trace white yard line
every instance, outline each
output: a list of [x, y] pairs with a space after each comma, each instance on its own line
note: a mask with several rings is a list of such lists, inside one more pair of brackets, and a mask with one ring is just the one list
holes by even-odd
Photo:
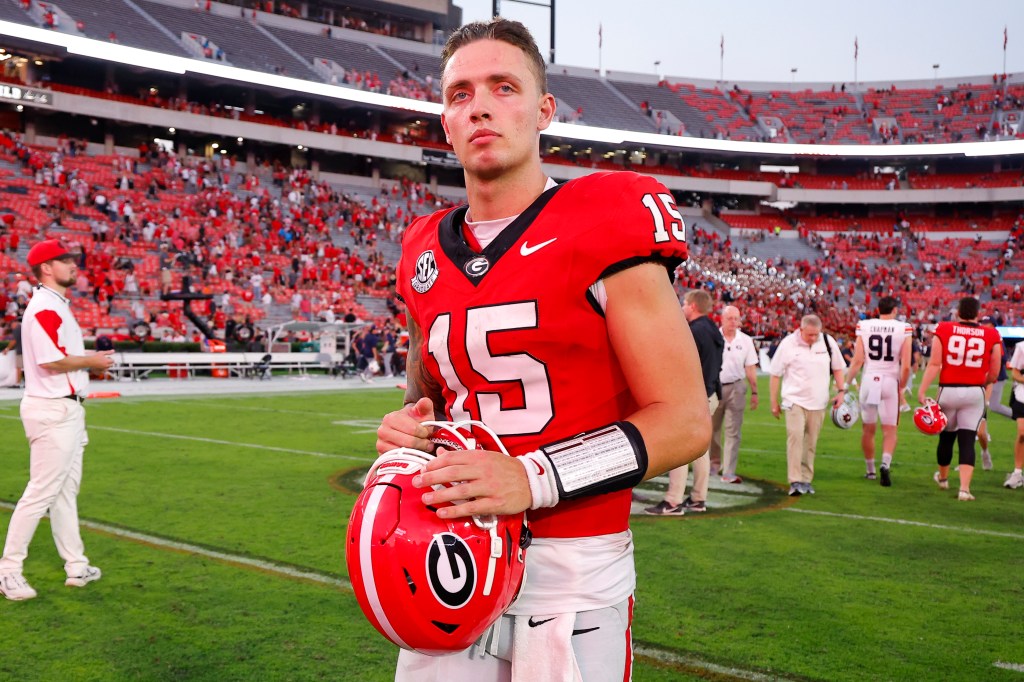
[[988, 530], [927, 523], [903, 519], [867, 516], [843, 513], [803, 509], [796, 506], [785, 507], [784, 511], [806, 514], [849, 519], [853, 520], [889, 523], [900, 525], [912, 526], [971, 534], [1024, 540], [1024, 534]]
[[994, 668], [995, 667], [1016, 672], [1020, 672], [1024, 673], [1024, 664], [1003, 662], [1004, 661], [998, 661], [993, 664]]
[[787, 679], [776, 674], [767, 674], [718, 664], [687, 656], [682, 656], [678, 654], [640, 644], [634, 644], [634, 655], [650, 658], [661, 662], [692, 669], [697, 669], [713, 673], [716, 677], [723, 676], [728, 679], [745, 680], [752, 682], [787, 682]]
[[[133, 531], [93, 521], [80, 520], [80, 525], [84, 528], [127, 539], [143, 544], [201, 556], [236, 565], [253, 568], [263, 571], [288, 577], [312, 581], [350, 590], [352, 585], [347, 581], [329, 575], [308, 570], [302, 570], [240, 555], [217, 551], [202, 547]], [[15, 505], [5, 502], [0, 502], [0, 508], [13, 511]]]

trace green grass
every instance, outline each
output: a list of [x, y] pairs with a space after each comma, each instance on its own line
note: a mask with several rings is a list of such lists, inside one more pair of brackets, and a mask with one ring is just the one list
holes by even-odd
[[[45, 520], [36, 536], [24, 571], [40, 596], [26, 603], [0, 602], [4, 650], [0, 657], [0, 680], [391, 680], [397, 651], [368, 625], [344, 583], [343, 537], [354, 495], [337, 482], [373, 460], [374, 423], [401, 400], [398, 390], [326, 394], [93, 401], [87, 406], [90, 435], [79, 507], [84, 520], [157, 538], [153, 543], [93, 528], [83, 530], [88, 554], [104, 571], [103, 580], [80, 591], [63, 587], [63, 572]], [[902, 425], [891, 490], [864, 480], [858, 430], [842, 432], [827, 423], [820, 442], [815, 485], [819, 493], [792, 502], [780, 492], [785, 479], [784, 428], [763, 408], [747, 416], [739, 471], [744, 477], [776, 482], [779, 488], [756, 509], [735, 513], [711, 512], [704, 516], [633, 519], [639, 580], [635, 626], [637, 680], [737, 679], [749, 673], [809, 680], [1024, 680], [1024, 674], [994, 667], [995, 661], [1024, 664], [1020, 608], [1024, 591], [1024, 493], [1000, 487], [1010, 463], [1014, 424], [1001, 416], [993, 418], [995, 472], [976, 471], [973, 504], [957, 503], [954, 491], [939, 492], [932, 482], [935, 440], [917, 434], [908, 420]], [[17, 502], [28, 476], [28, 450], [14, 404], [0, 404], [0, 501]], [[209, 556], [212, 551], [330, 577], [330, 584]], [[1, 510], [0, 531], [5, 531], [11, 513]]]

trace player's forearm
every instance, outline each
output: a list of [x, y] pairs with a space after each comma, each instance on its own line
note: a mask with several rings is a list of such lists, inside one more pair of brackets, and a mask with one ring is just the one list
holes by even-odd
[[48, 363], [44, 363], [39, 366], [54, 372], [62, 373], [98, 367], [96, 359], [97, 356], [84, 356], [68, 355], [60, 360]]
[[711, 420], [707, 400], [693, 400], [671, 404], [653, 404], [645, 407], [625, 419], [639, 428], [647, 450], [648, 462], [645, 480], [696, 460], [707, 450], [711, 435]]

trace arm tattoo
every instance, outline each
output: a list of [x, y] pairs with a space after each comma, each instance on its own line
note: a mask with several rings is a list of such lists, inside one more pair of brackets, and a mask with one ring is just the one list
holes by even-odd
[[407, 357], [407, 388], [404, 400], [406, 404], [416, 403], [422, 397], [430, 397], [435, 409], [435, 419], [444, 420], [444, 400], [440, 384], [427, 372], [422, 356], [422, 336], [419, 326], [409, 318], [409, 351]]

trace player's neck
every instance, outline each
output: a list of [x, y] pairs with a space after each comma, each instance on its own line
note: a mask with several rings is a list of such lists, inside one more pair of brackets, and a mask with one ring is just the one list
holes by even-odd
[[538, 165], [527, 172], [512, 175], [508, 174], [492, 179], [473, 178], [467, 185], [467, 195], [469, 207], [469, 219], [475, 222], [494, 220], [518, 215], [531, 205], [543, 191], [547, 180]]

